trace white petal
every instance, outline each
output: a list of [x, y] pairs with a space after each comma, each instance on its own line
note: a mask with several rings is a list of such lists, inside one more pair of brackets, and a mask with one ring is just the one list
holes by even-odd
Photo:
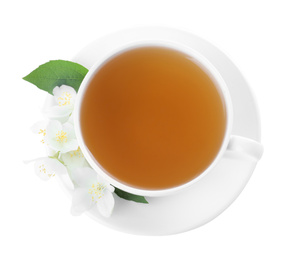
[[74, 128], [73, 124], [66, 122], [67, 123], [63, 124], [63, 131], [67, 133], [68, 140], [69, 139], [75, 139], [76, 137]]
[[84, 212], [90, 209], [93, 204], [92, 201], [90, 194], [89, 195], [88, 190], [89, 189], [77, 187], [79, 188], [75, 188], [72, 199], [72, 203], [71, 210], [72, 215], [76, 216], [80, 215]]
[[108, 183], [107, 188], [108, 190], [113, 193], [115, 191], [115, 187], [109, 184]]
[[73, 108], [72, 108], [68, 106], [60, 106], [56, 105], [51, 107], [43, 111], [44, 116], [48, 118], [48, 119], [57, 120], [64, 123], [65, 122], [68, 120], [69, 116], [72, 112]]
[[47, 157], [43, 157], [35, 160], [35, 164], [34, 169], [35, 167], [35, 172], [40, 178], [44, 180], [48, 180], [56, 174], [66, 174], [67, 172], [66, 167], [60, 162], [56, 159], [51, 158]]
[[74, 186], [73, 182], [71, 178], [71, 174], [70, 170], [66, 168], [67, 170], [67, 172], [61, 173], [60, 172], [57, 176], [59, 181], [61, 181], [62, 185], [64, 185], [66, 189], [70, 191], [71, 192], [73, 191], [75, 187]]
[[63, 85], [59, 87], [55, 87], [53, 90], [53, 94], [55, 98], [57, 104], [58, 104], [61, 106], [70, 106], [73, 108], [74, 103], [76, 95], [76, 93], [75, 89], [69, 86]]
[[104, 195], [97, 201], [97, 205], [98, 209], [102, 216], [106, 217], [110, 217], [112, 213], [114, 206], [115, 203], [113, 195], [109, 190], [105, 190], [104, 193]]
[[71, 173], [72, 180], [73, 180], [75, 185], [79, 187], [82, 187], [86, 188], [90, 187], [93, 183], [97, 183], [97, 174], [92, 168], [88, 167], [80, 167], [82, 168], [77, 168], [72, 170]]
[[74, 88], [70, 86], [65, 85], [61, 85], [59, 88], [58, 86], [53, 89], [53, 94], [55, 97], [60, 96], [61, 96], [63, 92], [67, 92], [74, 96], [76, 96], [76, 92]]
[[39, 121], [37, 122], [33, 125], [31, 127], [31, 131], [36, 134], [40, 134], [43, 135], [43, 131], [47, 128], [48, 122], [49, 121]]
[[78, 150], [71, 151], [67, 153], [62, 154], [61, 157], [62, 161], [64, 162], [67, 167], [72, 168], [78, 168], [82, 167], [87, 166], [85, 157], [84, 156], [80, 148], [76, 149]]
[[48, 145], [51, 148], [56, 151], [60, 151], [61, 147], [62, 147], [62, 143], [58, 142], [56, 138], [56, 134], [60, 131], [62, 130], [62, 125], [59, 121], [55, 120], [50, 120], [46, 129], [46, 132], [45, 141]]
[[[49, 146], [50, 147], [55, 150], [64, 153], [66, 153], [73, 150], [77, 150], [78, 148], [78, 142], [75, 138], [75, 134], [73, 125], [69, 123], [65, 123], [63, 126], [59, 121], [55, 120], [51, 120], [48, 124], [46, 131], [45, 141]], [[58, 135], [61, 131], [65, 132], [66, 137], [67, 138], [62, 141], [57, 139], [57, 133]]]
[[50, 136], [54, 136], [54, 138], [57, 132], [62, 130], [62, 125], [59, 121], [55, 120], [50, 120], [47, 126], [47, 134]]
[[63, 125], [63, 131], [67, 133], [67, 142], [64, 143], [64, 146], [61, 152], [64, 153], [71, 151], [79, 149], [78, 148], [78, 140], [77, 142], [75, 133], [74, 129], [74, 126], [71, 124], [67, 122], [64, 124]]
[[57, 105], [56, 101], [53, 95], [47, 93], [47, 94], [44, 104], [42, 108], [42, 112], [46, 111], [51, 107]]
[[45, 144], [46, 143], [45, 139], [46, 135], [46, 130], [48, 123], [47, 119], [45, 122], [45, 120], [43, 121], [36, 122], [32, 127], [31, 125], [31, 131], [34, 133], [39, 135], [41, 143]]
[[45, 149], [48, 156], [54, 156], [56, 154], [56, 150], [55, 150], [51, 148], [47, 145], [45, 145]]
[[62, 153], [66, 153], [72, 151], [77, 150], [79, 146], [78, 141], [75, 139], [71, 139], [73, 140], [69, 140], [66, 142], [61, 146], [59, 146], [59, 151]]
[[101, 183], [102, 184], [107, 187], [107, 188], [110, 192], [114, 192], [114, 187], [107, 182], [101, 175], [97, 174], [97, 182]]
[[68, 119], [71, 112], [69, 108], [70, 107], [65, 108], [61, 108], [56, 101], [55, 97], [52, 95], [48, 94], [46, 98], [45, 102], [42, 109], [42, 113], [44, 116], [45, 117], [51, 120], [57, 120], [61, 122], [61, 123], [65, 123]]
[[73, 110], [70, 116], [67, 121], [67, 123], [69, 123], [73, 125], [74, 125], [74, 118], [73, 114], [74, 116], [74, 112]]

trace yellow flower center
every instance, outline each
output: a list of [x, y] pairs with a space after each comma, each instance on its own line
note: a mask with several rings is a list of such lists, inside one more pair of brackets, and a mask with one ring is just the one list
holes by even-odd
[[78, 149], [70, 152], [70, 156], [72, 157], [77, 156], [78, 157], [82, 157], [83, 155], [82, 156], [82, 152], [79, 146]]
[[98, 182], [97, 184], [92, 184], [92, 185], [88, 192], [92, 197], [92, 201], [95, 203], [97, 203], [98, 200], [104, 196], [104, 191], [106, 187], [102, 184]]
[[71, 103], [72, 96], [71, 94], [67, 92], [63, 92], [61, 96], [59, 97], [58, 98], [58, 102], [59, 106], [61, 106], [70, 105]]
[[60, 132], [59, 130], [57, 134], [56, 135], [56, 140], [61, 143], [63, 143], [67, 142], [67, 133], [62, 130]]
[[55, 176], [55, 174], [49, 173], [46, 169], [44, 164], [43, 164], [39, 166], [39, 172], [42, 174], [48, 175], [48, 177]]
[[[40, 129], [38, 133], [39, 134], [40, 134], [44, 137], [46, 134], [46, 129]], [[42, 138], [41, 143], [43, 143], [44, 145], [45, 141], [44, 138]]]
[[46, 129], [40, 129], [38, 134], [40, 134], [44, 136], [46, 135]]

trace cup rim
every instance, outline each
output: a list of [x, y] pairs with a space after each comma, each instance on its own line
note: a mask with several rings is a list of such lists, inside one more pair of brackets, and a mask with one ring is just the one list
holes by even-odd
[[[76, 136], [80, 147], [86, 159], [92, 168], [112, 185], [127, 192], [134, 194], [143, 196], [158, 197], [172, 194], [182, 190], [190, 186], [198, 181], [208, 174], [214, 167], [223, 155], [229, 143], [233, 121], [233, 114], [231, 98], [225, 82], [220, 74], [210, 61], [196, 50], [185, 45], [177, 42], [154, 40], [147, 40], [143, 41], [133, 42], [126, 44], [114, 49], [106, 54], [91, 67], [82, 82], [78, 91], [75, 102], [74, 117], [74, 124]], [[84, 142], [80, 124], [80, 115], [83, 98], [89, 84], [98, 71], [110, 60], [116, 56], [129, 50], [141, 47], [163, 47], [173, 49], [184, 53], [193, 58], [197, 65], [201, 67], [211, 79], [216, 87], [218, 87], [223, 97], [226, 110], [226, 128], [222, 144], [221, 145], [219, 151], [211, 163], [203, 172], [193, 179], [178, 186], [164, 189], [144, 189], [133, 187], [119, 181], [111, 176], [99, 163], [92, 155]]]

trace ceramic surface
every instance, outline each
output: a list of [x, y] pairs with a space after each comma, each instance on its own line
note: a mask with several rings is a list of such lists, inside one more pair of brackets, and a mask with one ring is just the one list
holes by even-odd
[[[147, 197], [149, 205], [126, 201], [115, 196], [116, 205], [112, 216], [108, 218], [102, 217], [95, 207], [86, 214], [103, 225], [128, 233], [146, 235], [165, 235], [183, 232], [200, 226], [212, 220], [222, 212], [236, 199], [247, 183], [255, 168], [256, 164], [262, 153], [262, 149], [253, 157], [241, 150], [235, 148], [234, 150], [229, 149], [214, 168], [203, 178], [187, 189], [170, 196], [160, 197]], [[95, 64], [97, 60], [101, 59], [108, 53], [117, 48], [118, 44], [128, 44], [132, 42], [145, 42], [149, 40], [176, 41], [198, 51], [210, 61], [220, 73], [227, 85], [231, 96], [233, 108], [233, 123], [232, 134], [260, 142], [260, 123], [258, 109], [252, 93], [246, 81], [238, 69], [228, 57], [217, 48], [208, 42], [192, 34], [172, 29], [162, 28], [138, 28], [118, 32], [97, 40], [80, 51], [72, 60], [90, 68]], [[72, 188], [64, 182], [61, 183], [67, 192], [71, 195]]]

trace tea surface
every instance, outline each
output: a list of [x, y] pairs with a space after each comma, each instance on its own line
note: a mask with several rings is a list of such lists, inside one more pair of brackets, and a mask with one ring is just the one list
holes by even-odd
[[178, 51], [162, 47], [141, 47], [118, 54], [105, 63], [92, 79], [85, 93], [82, 103], [80, 116], [82, 135], [86, 145], [93, 156], [102, 167], [114, 178], [130, 186], [145, 189], [162, 189], [171, 188], [186, 183], [200, 174], [209, 166], [216, 156], [223, 141], [226, 125], [226, 111], [223, 98], [211, 79], [194, 61], [190, 56]]

